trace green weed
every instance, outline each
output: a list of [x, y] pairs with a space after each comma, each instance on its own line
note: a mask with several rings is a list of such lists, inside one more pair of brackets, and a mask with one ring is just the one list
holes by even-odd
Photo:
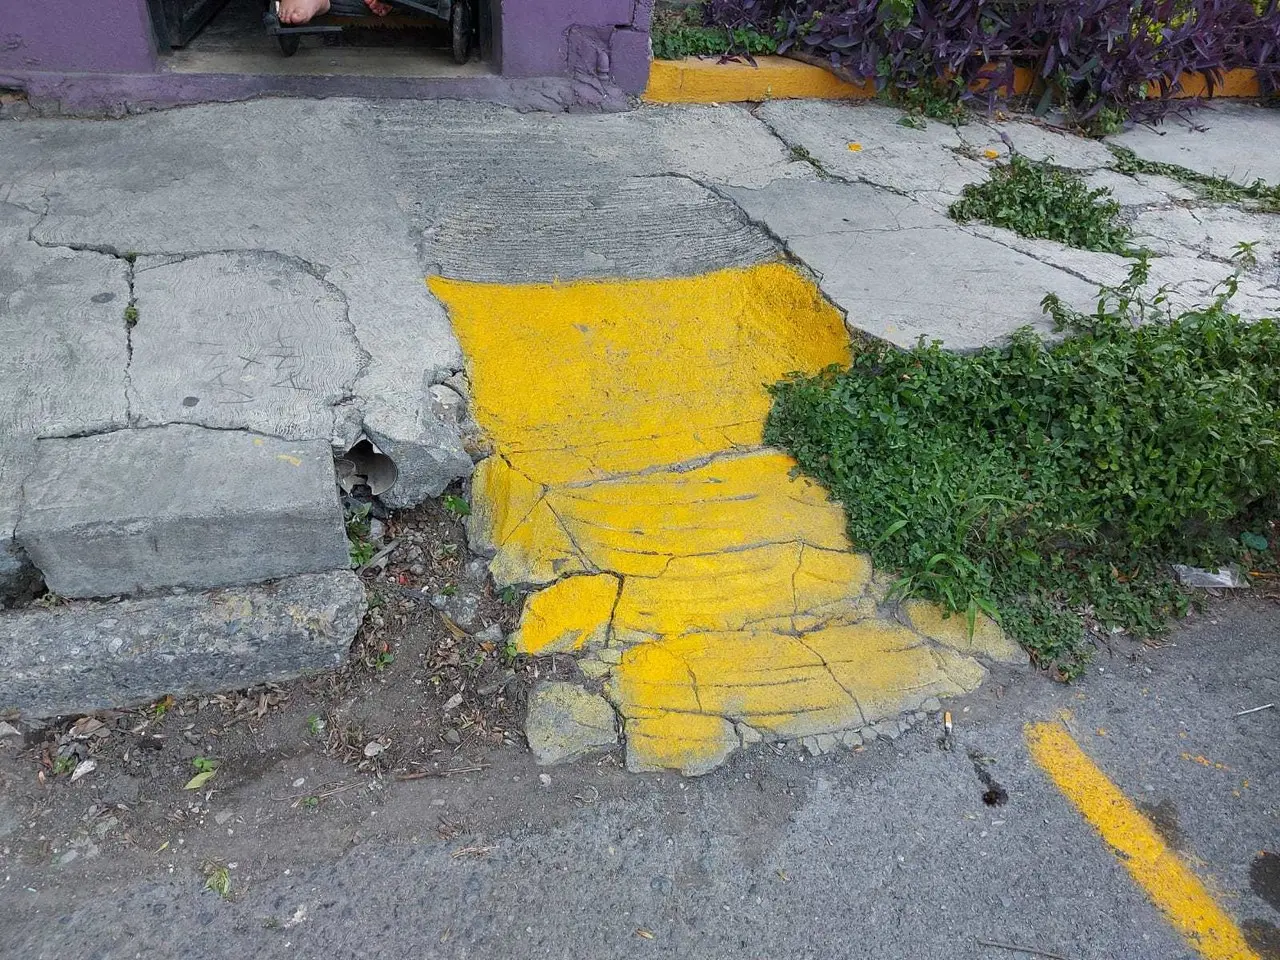
[[878, 566], [903, 572], [896, 592], [933, 599], [955, 612], [997, 611], [1005, 628], [1026, 646], [1038, 663], [1069, 679], [1080, 671], [1090, 652], [1085, 626], [1105, 631], [1118, 626], [1138, 636], [1154, 634], [1187, 609], [1190, 597], [1170, 578], [1169, 563], [1212, 564], [1257, 547], [1264, 538], [1259, 504], [1275, 504], [1280, 485], [1280, 322], [1267, 320], [1246, 323], [1228, 309], [1236, 278], [1232, 277], [1211, 304], [1175, 315], [1162, 294], [1140, 295], [1150, 273], [1144, 253], [1122, 286], [1103, 290], [1094, 314], [1078, 313], [1050, 294], [1044, 306], [1068, 338], [1051, 346], [1027, 329], [1016, 334], [1009, 347], [960, 356], [923, 343], [908, 351], [873, 343], [862, 349], [849, 368], [778, 383], [765, 437], [788, 450], [846, 506], [852, 541], [869, 548]]
[[204, 866], [203, 870], [205, 878], [204, 888], [214, 892], [223, 899], [230, 899], [231, 893], [231, 880], [229, 870], [226, 866], [209, 860]]
[[471, 512], [471, 507], [468, 501], [464, 498], [460, 496], [452, 494], [446, 494], [443, 498], [443, 506], [452, 515], [459, 518], [469, 516]]
[[1089, 189], [1080, 177], [1067, 171], [1012, 153], [1009, 163], [997, 165], [988, 182], [966, 185], [961, 198], [950, 207], [949, 216], [958, 222], [981, 221], [1011, 230], [1023, 236], [1053, 240], [1077, 248], [1129, 255], [1130, 232], [1118, 219], [1120, 207], [1105, 188]]
[[1280, 213], [1280, 185], [1269, 185], [1260, 179], [1246, 185], [1220, 177], [1200, 173], [1181, 166], [1142, 159], [1126, 148], [1111, 145], [1110, 148], [1115, 157], [1114, 169], [1125, 174], [1148, 174], [1169, 177], [1194, 190], [1204, 199], [1216, 202], [1242, 205], [1264, 212]]
[[691, 56], [761, 55], [777, 53], [778, 40], [750, 28], [729, 29], [704, 25], [702, 8], [697, 5], [678, 10], [660, 9], [655, 12], [651, 33], [654, 58], [662, 60], [680, 59]]

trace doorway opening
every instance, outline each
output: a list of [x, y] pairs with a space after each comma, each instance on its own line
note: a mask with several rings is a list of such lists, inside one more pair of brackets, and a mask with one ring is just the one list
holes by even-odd
[[170, 72], [201, 74], [244, 74], [264, 76], [342, 76], [416, 78], [476, 77], [492, 73], [486, 61], [490, 38], [489, 4], [480, 0], [395, 0], [392, 11], [382, 18], [371, 14], [362, 0], [331, 0], [331, 11], [296, 30], [276, 19], [276, 0], [149, 0], [155, 34], [163, 61]]

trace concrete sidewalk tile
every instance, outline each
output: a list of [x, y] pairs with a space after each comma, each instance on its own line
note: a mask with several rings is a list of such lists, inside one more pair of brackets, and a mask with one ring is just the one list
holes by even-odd
[[74, 602], [47, 609], [34, 607], [0, 614], [0, 713], [12, 710], [25, 717], [65, 715], [145, 703], [168, 694], [187, 695], [237, 689], [336, 668], [344, 661], [365, 612], [364, 589], [350, 570], [293, 577], [272, 584], [202, 593], [123, 600], [116, 603]]
[[183, 424], [75, 438], [39, 440], [34, 468], [28, 478], [16, 536], [55, 593], [68, 597], [108, 596], [172, 586], [202, 588], [251, 583], [279, 577], [346, 568], [350, 562], [330, 447], [325, 441], [288, 442], [239, 431], [217, 431]]

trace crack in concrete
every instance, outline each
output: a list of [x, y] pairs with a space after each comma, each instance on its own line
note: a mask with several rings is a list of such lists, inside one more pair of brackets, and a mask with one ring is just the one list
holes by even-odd
[[139, 319], [136, 303], [135, 287], [136, 269], [136, 260], [125, 257], [128, 289], [128, 300], [124, 313], [124, 322], [126, 337], [126, 359], [123, 374], [124, 382], [125, 416], [126, 423], [133, 425], [135, 421], [132, 411], [133, 398], [132, 367], [134, 352], [133, 331]]

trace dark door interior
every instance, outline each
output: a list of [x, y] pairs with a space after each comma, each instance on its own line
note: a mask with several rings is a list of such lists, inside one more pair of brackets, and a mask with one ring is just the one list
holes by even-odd
[[161, 51], [186, 45], [199, 31], [225, 4], [227, 0], [149, 0], [150, 9], [158, 47]]

